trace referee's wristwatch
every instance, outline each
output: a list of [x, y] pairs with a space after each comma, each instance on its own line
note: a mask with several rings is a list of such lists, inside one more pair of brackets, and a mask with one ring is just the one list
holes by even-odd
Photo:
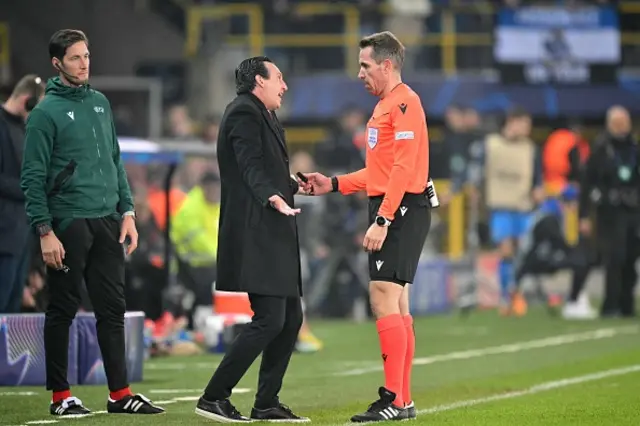
[[51, 231], [52, 233], [52, 226], [47, 223], [44, 223], [36, 225], [36, 230], [39, 236], [43, 237], [47, 236]]
[[387, 227], [391, 225], [392, 223], [392, 221], [382, 216], [377, 216], [375, 219], [375, 223], [379, 226], [383, 227]]

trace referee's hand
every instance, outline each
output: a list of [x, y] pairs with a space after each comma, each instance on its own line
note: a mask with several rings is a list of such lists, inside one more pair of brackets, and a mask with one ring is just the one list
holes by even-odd
[[363, 247], [365, 251], [370, 252], [376, 252], [381, 250], [384, 242], [386, 238], [388, 231], [388, 227], [384, 226], [380, 226], [375, 223], [370, 226], [365, 235], [363, 243]]
[[270, 205], [282, 214], [289, 216], [294, 216], [300, 213], [301, 209], [297, 208], [297, 209], [292, 208], [278, 195], [274, 195], [269, 198]]
[[63, 260], [65, 257], [65, 251], [63, 245], [52, 231], [46, 235], [41, 237], [40, 241], [43, 260], [47, 266], [57, 270], [63, 269]]

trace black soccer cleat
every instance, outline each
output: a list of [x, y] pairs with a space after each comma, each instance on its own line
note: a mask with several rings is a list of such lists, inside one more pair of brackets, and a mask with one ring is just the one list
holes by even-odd
[[413, 401], [404, 407], [404, 411], [402, 416], [402, 420], [412, 420], [417, 418], [417, 410], [416, 410], [414, 402]]
[[50, 405], [50, 414], [59, 416], [76, 415], [86, 415], [91, 413], [91, 411], [85, 407], [83, 405], [81, 400], [77, 398], [73, 397], [69, 397], [65, 399], [51, 404]]
[[380, 398], [371, 404], [365, 412], [360, 414], [354, 415], [351, 419], [352, 422], [362, 423], [367, 422], [373, 422], [408, 419], [405, 408], [397, 407], [392, 403], [396, 399], [396, 394], [383, 387], [379, 387], [378, 393]]
[[251, 419], [255, 421], [260, 421], [284, 423], [303, 423], [310, 422], [309, 418], [296, 415], [290, 408], [280, 402], [276, 407], [265, 409], [252, 408], [251, 415]]
[[252, 421], [240, 413], [228, 399], [209, 401], [200, 396], [195, 411], [196, 414], [211, 420], [223, 423], [247, 423]]
[[107, 412], [114, 414], [160, 414], [165, 412], [164, 409], [155, 405], [147, 398], [141, 394], [137, 394], [135, 395], [130, 395], [116, 401], [109, 398], [107, 405]]

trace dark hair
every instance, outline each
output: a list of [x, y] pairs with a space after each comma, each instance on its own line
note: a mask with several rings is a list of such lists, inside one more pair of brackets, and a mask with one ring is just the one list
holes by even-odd
[[370, 35], [361, 39], [359, 43], [360, 50], [368, 47], [372, 47], [372, 57], [379, 65], [383, 60], [387, 59], [391, 60], [398, 69], [402, 68], [404, 62], [405, 50], [404, 46], [392, 32], [385, 31]]
[[239, 94], [252, 92], [256, 85], [256, 76], [261, 76], [267, 80], [269, 77], [269, 72], [264, 62], [272, 62], [267, 56], [256, 56], [243, 60], [238, 66], [235, 71], [235, 75], [236, 93]]
[[514, 107], [510, 109], [509, 109], [506, 114], [506, 121], [508, 121], [512, 119], [527, 118], [531, 118], [531, 114], [528, 111], [521, 107]]
[[56, 58], [62, 61], [62, 59], [65, 55], [69, 47], [78, 42], [84, 42], [89, 46], [89, 41], [86, 35], [81, 30], [67, 29], [62, 29], [54, 33], [49, 42], [49, 51], [50, 59]]
[[24, 95], [29, 95], [37, 100], [41, 96], [45, 93], [45, 86], [42, 79], [38, 76], [34, 74], [28, 74], [21, 78], [15, 86], [11, 95], [13, 97]]

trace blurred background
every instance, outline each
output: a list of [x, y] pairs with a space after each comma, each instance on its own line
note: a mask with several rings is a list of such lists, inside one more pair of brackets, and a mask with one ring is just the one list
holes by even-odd
[[[366, 93], [358, 79], [358, 41], [364, 35], [383, 30], [393, 31], [407, 47], [403, 79], [421, 96], [429, 124], [431, 173], [442, 202], [434, 217], [414, 291], [414, 315], [438, 314], [456, 308], [458, 284], [473, 280], [481, 307], [497, 306], [497, 259], [488, 237], [483, 202], [470, 204], [463, 190], [450, 191], [452, 178], [468, 169], [470, 147], [489, 133], [499, 130], [506, 111], [517, 106], [527, 111], [533, 119], [532, 139], [542, 148], [556, 129], [567, 129], [572, 136], [591, 141], [604, 130], [606, 109], [616, 104], [627, 108], [634, 119], [640, 112], [640, 1], [360, 0], [334, 1], [276, 0], [250, 1], [230, 0], [24, 0], [7, 2], [0, 8], [0, 80], [3, 98], [9, 95], [16, 81], [29, 72], [48, 78], [54, 75], [47, 51], [48, 38], [59, 28], [81, 28], [90, 39], [92, 86], [106, 94], [112, 105], [121, 142], [130, 147], [152, 146], [183, 153], [174, 168], [169, 160], [133, 154], [126, 156], [129, 178], [135, 195], [141, 244], [128, 263], [128, 310], [143, 310], [151, 321], [161, 325], [185, 317], [182, 328], [198, 329], [198, 306], [211, 313], [211, 283], [215, 281], [216, 229], [218, 188], [215, 148], [219, 119], [227, 103], [234, 97], [234, 68], [245, 57], [266, 54], [283, 70], [289, 89], [279, 115], [285, 127], [290, 150], [292, 172], [318, 170], [330, 175], [364, 167], [364, 126], [377, 99]], [[303, 214], [299, 216], [307, 317], [368, 318], [366, 255], [359, 249], [366, 227], [366, 198], [330, 196], [322, 198], [298, 198]], [[34, 245], [34, 260], [23, 303], [25, 311], [40, 311], [44, 305], [46, 277]], [[570, 215], [566, 218], [568, 240], [577, 240], [577, 219]], [[588, 287], [597, 295], [602, 282], [595, 270]], [[517, 32], [528, 23], [536, 29], [533, 35]], [[200, 230], [198, 243], [188, 238], [194, 226]], [[569, 281], [558, 279], [558, 291], [565, 291]], [[167, 204], [172, 225], [167, 231]], [[166, 177], [172, 176], [166, 193]]]

